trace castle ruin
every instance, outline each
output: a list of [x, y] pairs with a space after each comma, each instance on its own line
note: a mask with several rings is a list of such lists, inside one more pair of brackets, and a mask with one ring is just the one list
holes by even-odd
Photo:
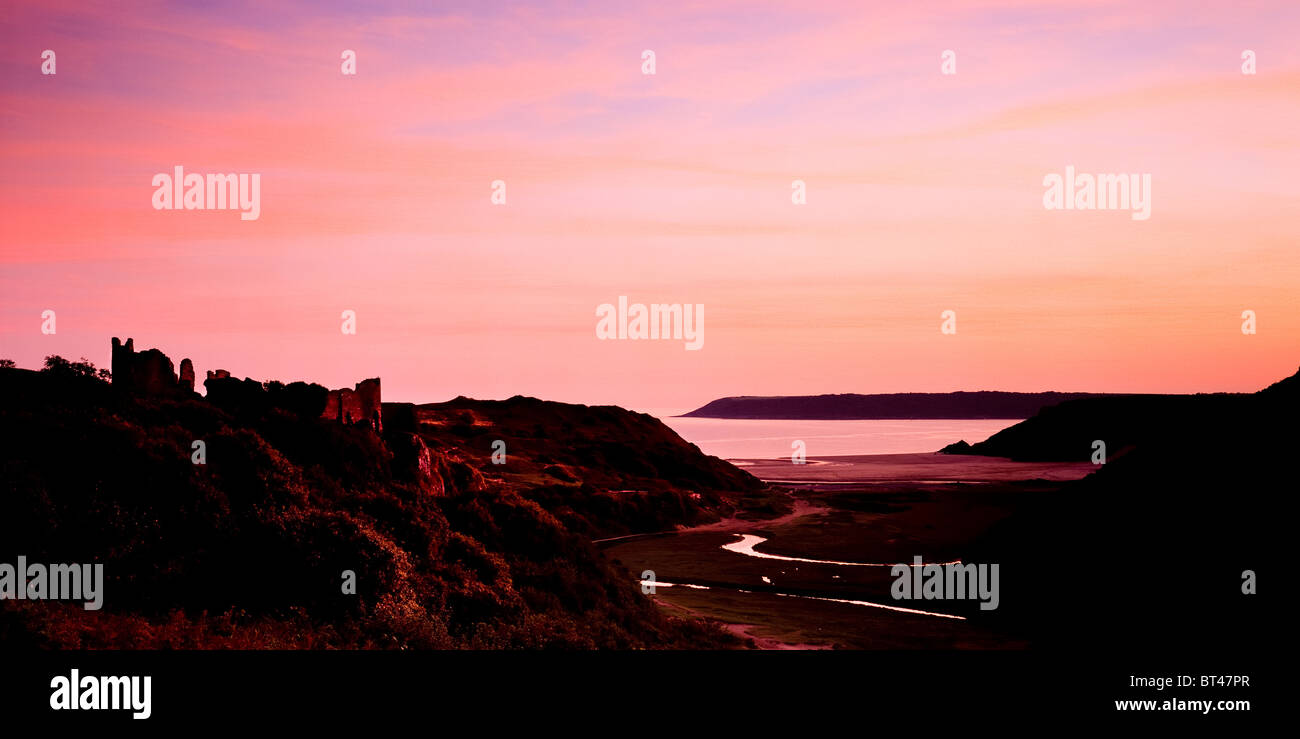
[[132, 337], [123, 344], [117, 337], [112, 337], [112, 385], [133, 394], [144, 395], [178, 395], [194, 391], [193, 365], [188, 358], [181, 360], [181, 375], [178, 379], [171, 360], [159, 350], [152, 348], [136, 354]]
[[[117, 337], [112, 337], [112, 385], [133, 394], [151, 396], [181, 396], [194, 393], [196, 372], [190, 359], [182, 359], [178, 376], [170, 359], [158, 349], [150, 349], [136, 353], [132, 337], [123, 344]], [[306, 403], [309, 415], [351, 426], [357, 425], [366, 426], [379, 433], [384, 429], [380, 378], [370, 378], [357, 383], [353, 388], [328, 390], [318, 385], [303, 383], [291, 383], [287, 390], [308, 389], [306, 393], [292, 392], [295, 409]], [[258, 403], [285, 403], [285, 399], [277, 400], [284, 392], [285, 386], [279, 382], [261, 383], [249, 379], [237, 380], [226, 369], [207, 370], [205, 384], [209, 401], [220, 403], [238, 403], [248, 400], [250, 394], [259, 396]]]
[[353, 389], [344, 388], [328, 391], [325, 408], [322, 413], [322, 417], [348, 425], [363, 423], [369, 425], [378, 432], [382, 432], [382, 412], [380, 384], [380, 378], [370, 378], [357, 383]]

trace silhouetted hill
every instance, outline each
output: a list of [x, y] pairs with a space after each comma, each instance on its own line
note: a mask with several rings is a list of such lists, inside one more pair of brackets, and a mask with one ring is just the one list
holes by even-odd
[[[1150, 651], [1232, 654], [1276, 645], [1276, 613], [1263, 605], [1279, 593], [1261, 584], [1282, 579], [1286, 561], [1281, 544], [1290, 539], [1291, 503], [1296, 487], [1295, 449], [1299, 448], [1300, 373], [1256, 393], [1181, 397], [1155, 396], [1077, 401], [1052, 408], [973, 447], [975, 452], [1024, 459], [1087, 459], [1093, 438], [1108, 439], [1109, 456], [1097, 472], [1033, 503], [990, 531], [972, 559], [1002, 563], [1002, 606], [993, 617], [1032, 632], [1037, 643], [1078, 652], [1101, 650], [1116, 654]], [[1243, 572], [1255, 572], [1259, 593], [1243, 594]]]
[[[720, 647], [739, 643], [714, 625], [664, 616], [637, 588], [632, 574], [607, 562], [590, 541], [592, 532], [648, 531], [715, 517], [763, 487], [752, 477], [700, 453], [649, 417], [615, 408], [586, 408], [518, 398], [498, 404], [463, 400], [422, 409], [386, 404], [384, 432], [320, 418], [315, 387], [266, 386], [212, 401], [188, 392], [149, 397], [125, 392], [90, 374], [0, 368], [0, 562], [24, 554], [30, 562], [104, 563], [106, 579], [103, 611], [84, 611], [79, 603], [28, 600], [0, 602], [0, 642], [69, 648], [371, 648], [549, 647], [588, 648]], [[510, 441], [508, 464], [491, 473], [489, 437]], [[340, 591], [345, 570], [356, 573], [356, 595]], [[204, 441], [206, 464], [192, 463], [195, 440]]]
[[[656, 418], [617, 407], [574, 405], [517, 396], [500, 402], [460, 398], [444, 403], [415, 406], [420, 434], [431, 447], [473, 450], [478, 470], [556, 512], [570, 528], [597, 536], [609, 536], [641, 530], [660, 530], [682, 522], [701, 523], [716, 520], [718, 513], [734, 513], [744, 494], [757, 494], [765, 486], [751, 475], [718, 458], [705, 455]], [[491, 463], [493, 448], [504, 449], [504, 464]]]
[[1091, 459], [1095, 440], [1104, 442], [1108, 458], [1118, 456], [1144, 440], [1186, 437], [1212, 428], [1218, 433], [1239, 423], [1238, 417], [1260, 401], [1260, 394], [1205, 394], [1201, 395], [1135, 395], [1076, 399], [1045, 408], [1032, 417], [998, 432], [986, 440], [963, 447], [960, 442], [939, 451], [1005, 457], [1020, 461], [1085, 461]]
[[718, 399], [682, 416], [689, 417], [744, 419], [817, 420], [914, 419], [1005, 419], [1028, 418], [1045, 407], [1074, 399], [1114, 397], [1106, 394], [1049, 392], [1031, 393], [991, 391], [973, 392], [874, 394], [843, 394], [808, 396], [743, 396]]

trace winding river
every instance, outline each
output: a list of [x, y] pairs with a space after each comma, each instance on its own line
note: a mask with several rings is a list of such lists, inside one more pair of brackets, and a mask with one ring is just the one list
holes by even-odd
[[[753, 548], [767, 539], [751, 534], [736, 534], [740, 540], [729, 544], [722, 545], [721, 549], [739, 554], [763, 559], [838, 566], [891, 567], [898, 565], [909, 566], [917, 566], [912, 563], [868, 563], [825, 560], [777, 555], [757, 551]], [[965, 617], [945, 613], [933, 612], [875, 602], [852, 599], [836, 598], [769, 591], [764, 591], [776, 596], [838, 603], [889, 610], [897, 612], [966, 621]], [[715, 588], [725, 589], [748, 594], [754, 591], [738, 588], [726, 588], [715, 585], [709, 586], [690, 583], [676, 583], [656, 581], [654, 587], [681, 587], [700, 590], [709, 590]], [[764, 582], [771, 582], [764, 576]]]
[[767, 540], [763, 537], [747, 534], [736, 534], [741, 537], [739, 541], [724, 545], [720, 548], [728, 551], [757, 558], [806, 563], [845, 566], [880, 567], [938, 565], [947, 564], [960, 564], [960, 560], [944, 563], [925, 562], [920, 565], [913, 563], [868, 563], [825, 560], [778, 555], [755, 551], [754, 547]]

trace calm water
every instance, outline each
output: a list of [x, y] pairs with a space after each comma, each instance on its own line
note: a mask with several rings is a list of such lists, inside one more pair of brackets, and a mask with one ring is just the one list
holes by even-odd
[[982, 441], [998, 431], [1019, 422], [1019, 419], [950, 420], [946, 419], [904, 420], [773, 420], [678, 418], [652, 413], [686, 440], [697, 445], [707, 454], [725, 458], [789, 458], [794, 440], [803, 440], [807, 457], [850, 455], [934, 452], [946, 445], [963, 439], [970, 443]]

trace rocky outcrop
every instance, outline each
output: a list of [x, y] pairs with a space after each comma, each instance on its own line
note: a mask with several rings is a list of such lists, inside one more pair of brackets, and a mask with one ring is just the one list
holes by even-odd
[[421, 438], [417, 434], [405, 433], [392, 433], [385, 436], [385, 442], [393, 454], [392, 467], [394, 477], [400, 480], [414, 483], [429, 495], [440, 496], [445, 494], [446, 488], [442, 479], [436, 472], [432, 454]]
[[424, 494], [435, 497], [486, 490], [487, 482], [482, 473], [451, 450], [431, 449], [417, 433], [390, 431], [384, 434], [385, 444], [393, 455], [391, 466], [394, 477], [401, 481], [415, 483]]

